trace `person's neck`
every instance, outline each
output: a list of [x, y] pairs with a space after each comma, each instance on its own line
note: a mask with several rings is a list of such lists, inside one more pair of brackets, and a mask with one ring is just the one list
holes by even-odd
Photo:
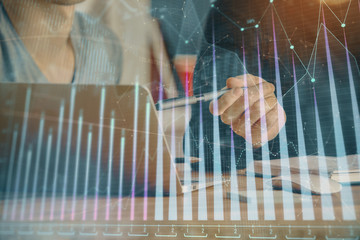
[[38, 66], [49, 82], [63, 83], [71, 81], [73, 77], [75, 61], [74, 52], [70, 39], [70, 34], [74, 16], [74, 6], [64, 6], [50, 3], [45, 0], [3, 0], [3, 4], [12, 23], [15, 29], [26, 48]]

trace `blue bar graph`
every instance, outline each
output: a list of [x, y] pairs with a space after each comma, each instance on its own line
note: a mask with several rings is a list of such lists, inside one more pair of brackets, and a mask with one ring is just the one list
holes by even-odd
[[[345, 31], [345, 28], [344, 31], [344, 35], [346, 59], [347, 59], [347, 65], [349, 80], [350, 89], [351, 103], [353, 115], [354, 123], [354, 130], [355, 134], [356, 146], [358, 157], [358, 163], [360, 167], [360, 121], [359, 106], [355, 90], [354, 81], [354, 76], [352, 71], [350, 57], [349, 58], [349, 53]], [[360, 6], [360, 1], [359, 3], [359, 8]]]
[[2, 219], [3, 221], [7, 220], [8, 210], [9, 201], [9, 197], [12, 180], [12, 174], [14, 166], [15, 154], [16, 146], [18, 135], [18, 125], [15, 125], [12, 138], [11, 149], [9, 167], [7, 177], [6, 194], [4, 203]]
[[148, 187], [149, 167], [149, 141], [150, 121], [150, 102], [149, 98], [147, 98], [146, 107], [145, 126], [145, 141], [144, 166], [144, 197], [143, 216], [143, 220], [145, 221], [147, 220], [148, 204]]
[[45, 116], [44, 112], [42, 112], [40, 121], [39, 126], [39, 131], [37, 144], [36, 151], [36, 158], [34, 176], [32, 190], [31, 205], [30, 210], [30, 214], [29, 219], [32, 220], [33, 220], [34, 211], [35, 201], [35, 197], [37, 190], [38, 175], [39, 169], [39, 165], [41, 153], [42, 145], [43, 141], [44, 121]]
[[60, 158], [61, 144], [62, 133], [64, 116], [64, 101], [62, 98], [60, 106], [58, 123], [57, 138], [56, 148], [55, 163], [54, 175], [52, 187], [51, 209], [50, 214], [50, 220], [54, 220], [55, 203], [56, 197], [56, 193], [58, 181], [58, 170]]
[[294, 83], [295, 98], [296, 116], [297, 132], [298, 140], [299, 162], [300, 172], [301, 192], [302, 211], [304, 220], [314, 220], [315, 216], [314, 215], [313, 205], [313, 201], [310, 190], [304, 187], [305, 183], [310, 182], [308, 167], [308, 163], [304, 136], [303, 129], [302, 119], [298, 89], [294, 57], [293, 53], [292, 55]]
[[85, 221], [87, 216], [87, 209], [88, 191], [89, 172], [90, 165], [91, 153], [92, 134], [92, 125], [89, 126], [87, 141], [86, 163], [86, 171], [85, 178], [84, 195], [83, 201], [82, 216], [82, 220]]
[[168, 220], [172, 221], [177, 220], [177, 198], [176, 194], [177, 192], [176, 185], [177, 175], [176, 177], [175, 160], [176, 149], [175, 138], [175, 110], [173, 107], [172, 112], [172, 120], [173, 118], [171, 129], [171, 144], [170, 142], [171, 148], [170, 153], [171, 153], [170, 174], [169, 178], [170, 182], [169, 205]]
[[45, 204], [47, 188], [48, 184], [49, 168], [50, 160], [51, 156], [52, 140], [52, 128], [50, 128], [47, 140], [46, 156], [45, 169], [45, 174], [43, 182], [41, 203], [40, 218], [41, 221], [44, 220], [44, 216]]
[[[328, 171], [325, 154], [323, 139], [320, 122], [318, 109], [316, 96], [315, 87], [314, 88], [314, 94], [315, 116], [316, 125], [317, 139], [317, 143], [319, 163], [319, 174], [320, 176], [325, 178], [326, 180], [329, 176], [328, 175]], [[323, 220], [335, 220], [334, 210], [333, 207], [332, 196], [328, 194], [321, 194], [321, 204], [322, 216]], [[329, 191], [330, 189], [329, 182], [327, 181], [322, 181], [320, 182], [321, 188], [325, 191]]]
[[[184, 182], [183, 187], [185, 191], [184, 190], [183, 197], [183, 220], [191, 220], [193, 219], [192, 214], [192, 194], [191, 190], [192, 182], [190, 156], [190, 133], [189, 128], [186, 128], [184, 136], [185, 145], [184, 146]], [[185, 124], [187, 124], [188, 123], [190, 119], [189, 114], [189, 106], [187, 101], [185, 108]]]
[[[60, 99], [54, 113], [46, 109], [33, 114], [34, 102], [30, 101], [35, 92], [29, 87], [26, 92], [23, 121], [14, 125], [13, 129], [4, 131], [11, 142], [7, 166], [5, 192], [1, 217], [3, 221], [14, 221], [37, 220], [38, 194], [41, 190], [40, 221], [70, 220], [74, 223], [78, 220], [97, 222], [101, 218], [107, 222], [106, 228], [113, 228], [111, 217], [117, 213], [117, 221], [130, 221], [136, 228], [138, 220], [148, 221], [154, 212], [154, 220], [161, 224], [168, 212], [167, 220], [176, 221], [204, 221], [212, 220], [220, 222], [224, 220], [241, 221], [243, 217], [248, 221], [257, 221], [263, 217], [265, 221], [276, 221], [277, 192], [267, 184], [272, 181], [272, 172], [270, 157], [280, 158], [280, 175], [284, 177], [281, 184], [282, 212], [285, 221], [294, 221], [300, 218], [305, 221], [317, 220], [316, 214], [321, 212], [323, 221], [335, 221], [337, 203], [334, 199], [339, 196], [343, 220], [350, 221], [357, 220], [356, 194], [352, 192], [352, 186], [343, 186], [339, 195], [319, 194], [315, 197], [306, 186], [314, 173], [309, 170], [309, 147], [306, 136], [309, 129], [304, 122], [308, 117], [301, 98], [302, 94], [295, 66], [294, 50], [291, 57], [291, 88], [294, 92], [293, 104], [294, 108], [293, 121], [295, 134], [287, 136], [285, 118], [281, 110], [284, 100], [278, 44], [274, 15], [272, 11], [272, 32], [274, 51], [274, 68], [277, 99], [279, 106], [268, 111], [278, 112], [279, 140], [279, 152], [271, 152], [268, 137], [267, 109], [263, 82], [256, 83], [261, 96], [259, 101], [261, 132], [261, 147], [262, 165], [262, 178], [259, 183], [257, 177], [261, 164], [254, 161], [258, 156], [253, 144], [254, 137], [250, 108], [251, 89], [247, 88], [250, 80], [246, 67], [250, 58], [246, 53], [244, 34], [242, 40], [242, 57], [244, 77], [244, 102], [245, 148], [237, 160], [236, 132], [229, 130], [229, 139], [222, 143], [222, 128], [218, 113], [218, 64], [214, 32], [212, 50], [212, 79], [213, 103], [212, 129], [205, 129], [203, 103], [199, 101], [199, 118], [197, 142], [192, 140], [191, 128], [187, 126], [184, 137], [184, 182], [183, 189], [177, 189], [176, 152], [176, 140], [175, 109], [172, 110], [170, 170], [168, 166], [167, 145], [164, 141], [163, 122], [167, 120], [160, 110], [156, 119], [151, 119], [153, 108], [150, 96], [144, 103], [138, 83], [134, 88], [133, 121], [133, 129], [121, 128], [120, 147], [116, 126], [117, 117], [116, 110], [106, 109], [106, 92], [108, 88], [104, 86], [99, 88], [99, 108], [96, 113], [96, 126], [92, 121], [87, 130], [83, 125], [88, 123], [83, 114], [83, 108], [78, 113], [75, 102], [77, 91], [75, 86], [71, 86], [70, 100]], [[338, 169], [345, 171], [349, 170], [346, 150], [347, 130], [340, 112], [341, 105], [333, 58], [324, 16], [322, 27], [318, 32], [324, 36], [327, 72], [331, 103], [322, 103], [316, 83], [312, 84], [315, 127], [309, 124], [314, 131], [319, 164], [318, 168], [320, 177], [330, 179], [329, 164], [326, 155], [328, 140], [334, 136]], [[353, 117], [354, 145], [360, 152], [360, 118], [356, 87], [344, 32], [350, 92], [349, 96], [352, 111], [349, 117]], [[292, 183], [287, 180], [292, 177], [289, 158], [291, 138], [295, 139], [294, 149], [299, 159], [291, 158], [299, 163], [301, 196], [295, 195]], [[320, 117], [324, 106], [331, 104], [331, 127], [334, 132], [326, 136]], [[206, 144], [209, 139], [205, 134], [207, 130], [212, 131], [213, 142], [211, 142], [213, 163], [212, 173], [206, 173]], [[192, 144], [197, 144], [199, 153], [198, 172], [191, 169]], [[246, 159], [246, 186], [241, 186], [243, 177], [238, 177], [237, 161]], [[262, 77], [259, 31], [257, 31], [257, 52], [258, 76]], [[185, 108], [185, 121], [190, 123], [190, 105], [187, 101]], [[156, 143], [151, 141], [153, 123], [157, 125]], [[320, 181], [321, 189], [330, 191], [331, 187], [328, 181]], [[144, 169], [143, 187], [138, 181], [139, 168]], [[229, 158], [223, 160], [222, 151], [230, 144]], [[258, 184], [262, 184], [263, 199], [256, 197]], [[246, 187], [248, 201], [242, 204], [242, 191]], [[224, 172], [222, 161], [230, 163], [230, 172]], [[144, 191], [143, 198], [139, 201], [137, 194], [142, 187]], [[321, 197], [321, 211], [313, 202]], [[164, 195], [164, 187], [169, 182], [169, 196]], [[207, 188], [209, 176], [212, 176], [213, 187]], [[178, 209], [178, 201], [182, 196], [183, 206]], [[78, 189], [84, 194], [80, 204]], [[192, 191], [197, 179], [198, 192]], [[221, 196], [230, 189], [226, 200]], [[230, 176], [230, 182], [224, 182], [224, 177]], [[156, 165], [152, 156], [156, 151]], [[213, 197], [208, 197], [209, 191], [213, 191]], [[95, 188], [94, 203], [91, 197]], [[115, 184], [119, 192], [113, 192]], [[150, 190], [155, 184], [155, 193]], [[182, 211], [182, 218], [178, 214], [178, 210]], [[125, 147], [126, 137], [129, 144]], [[156, 176], [149, 176], [155, 172], [156, 167]], [[183, 196], [177, 195], [183, 190]], [[117, 212], [113, 214], [114, 206]], [[345, 176], [343, 180], [350, 180]], [[65, 139], [63, 131], [67, 134]]]
[[102, 86], [101, 91], [100, 105], [99, 114], [99, 119], [98, 140], [97, 156], [96, 173], [95, 194], [95, 199], [93, 212], [94, 212], [93, 216], [93, 220], [97, 220], [98, 208], [98, 204], [99, 186], [100, 182], [101, 156], [102, 150], [103, 130], [103, 124], [104, 114], [105, 102], [106, 88]]
[[66, 192], [67, 190], [68, 172], [71, 147], [72, 132], [73, 122], [74, 109], [76, 92], [76, 86], [72, 86], [71, 90], [70, 103], [69, 115], [68, 122], [67, 143], [66, 141], [65, 165], [65, 174], [63, 187], [62, 192], [61, 214], [60, 219], [64, 221], [64, 213], [66, 205]]
[[106, 211], [105, 220], [109, 220], [110, 211], [111, 185], [112, 170], [113, 160], [113, 146], [114, 138], [115, 118], [115, 114], [113, 110], [111, 114], [110, 125], [109, 144], [109, 150], [108, 165], [107, 184], [106, 203]]
[[22, 127], [20, 147], [17, 164], [16, 177], [15, 182], [14, 197], [11, 214], [11, 220], [15, 220], [16, 213], [17, 207], [18, 196], [22, 166], [23, 159], [24, 153], [25, 143], [27, 131], [28, 121], [30, 102], [31, 93], [31, 89], [32, 88], [28, 87], [26, 92], [24, 113]]
[[[163, 115], [162, 111], [158, 111], [158, 127], [157, 146], [157, 150], [156, 173], [156, 177], [155, 200], [155, 221], [159, 221], [163, 220], [164, 216], [163, 211], [163, 146], [163, 133], [162, 129], [163, 123]], [[161, 50], [160, 54], [160, 58], [159, 81], [158, 90], [159, 95], [159, 99], [160, 103], [164, 98], [163, 79], [163, 53]]]
[[[335, 138], [335, 142], [336, 152], [338, 159], [338, 168], [344, 171], [348, 171], [347, 159], [345, 158], [346, 154], [345, 148], [344, 137], [342, 129], [342, 124], [340, 120], [340, 114], [338, 102], [337, 97], [336, 88], [331, 57], [331, 55], [325, 21], [324, 12], [323, 14], [323, 18], [325, 45], [327, 60], [328, 73], [330, 86], [331, 103], [333, 120]], [[351, 188], [343, 187], [341, 193], [342, 214], [344, 220], [355, 220], [356, 218], [355, 212], [352, 192]]]
[[[271, 177], [270, 159], [269, 154], [269, 148], [267, 132], [267, 126], [265, 112], [265, 100], [260, 98], [260, 115], [262, 116], [260, 120], [261, 126], [261, 143], [264, 143], [261, 149], [262, 155], [262, 160], [263, 162], [262, 167], [263, 177], [263, 181], [264, 215], [264, 220], [275, 220], [275, 214], [274, 199], [272, 187], [268, 187], [266, 183], [270, 181]], [[258, 72], [259, 78], [262, 78], [262, 74], [261, 61], [260, 57], [261, 55], [260, 50], [259, 35], [259, 31], [257, 31], [257, 54]], [[262, 96], [264, 92], [263, 89], [263, 83], [261, 80], [259, 83], [259, 91]]]
[[25, 218], [25, 212], [26, 208], [27, 196], [29, 184], [29, 178], [30, 168], [32, 157], [32, 146], [29, 146], [29, 149], [27, 153], [27, 156], [25, 172], [25, 177], [23, 187], [22, 201], [21, 208], [20, 220], [23, 221]]
[[[254, 167], [254, 162], [252, 141], [250, 112], [249, 97], [248, 88], [247, 90], [248, 82], [247, 75], [244, 75], [244, 109], [247, 109], [244, 114], [245, 114], [245, 132], [246, 146], [245, 144], [247, 173], [246, 177], [247, 189], [247, 196], [254, 196], [251, 201], [249, 201], [247, 206], [248, 220], [258, 220], [258, 206], [257, 201], [255, 180]], [[243, 72], [246, 73], [246, 64], [245, 49], [245, 45], [244, 36], [242, 36], [243, 56]]]
[[232, 221], [241, 219], [240, 208], [239, 196], [238, 185], [238, 180], [236, 166], [235, 159], [234, 140], [233, 131], [231, 131], [231, 173], [230, 177], [231, 185], [231, 198], [230, 196], [231, 202], [231, 213], [230, 218]]
[[71, 220], [75, 220], [76, 199], [78, 183], [79, 167], [80, 156], [81, 148], [82, 131], [83, 119], [83, 111], [81, 110], [80, 109], [78, 123], [76, 147], [75, 164], [75, 170], [74, 179], [73, 186], [74, 184], [72, 201], [71, 212]]
[[155, 220], [159, 220], [157, 221], [163, 220], [164, 216], [163, 215], [163, 147], [164, 149], [163, 142], [163, 133], [162, 129], [163, 123], [163, 115], [162, 111], [158, 111], [158, 122], [159, 120], [158, 126], [157, 145], [156, 172], [156, 179], [155, 200]]
[[[220, 145], [219, 121], [218, 114], [217, 86], [217, 82], [216, 61], [215, 42], [214, 29], [214, 22], [213, 25], [212, 34], [213, 42], [212, 46], [213, 68], [213, 110], [214, 108], [213, 127], [214, 148], [213, 157], [213, 168], [214, 196], [223, 196], [222, 181], [221, 158]], [[223, 199], [222, 197], [214, 197], [214, 220], [224, 220], [224, 216]]]
[[204, 146], [203, 127], [202, 108], [202, 104], [200, 101], [199, 122], [199, 140], [200, 138], [199, 147], [199, 156], [200, 160], [199, 167], [199, 177], [198, 204], [198, 220], [204, 220], [204, 221], [208, 220], [207, 211], [207, 205], [206, 186], [207, 183], [205, 171], [205, 159]]
[[[278, 115], [279, 128], [283, 127], [282, 128], [279, 133], [280, 147], [280, 152], [279, 150], [281, 161], [281, 175], [288, 178], [291, 174], [290, 173], [289, 160], [288, 145], [286, 133], [286, 126], [281, 126], [285, 121], [283, 114], [279, 112]], [[287, 189], [282, 191], [283, 201], [283, 210], [284, 208], [283, 214], [285, 220], [295, 220], [295, 214], [292, 187], [291, 183], [287, 181], [282, 181], [282, 185], [283, 189]], [[279, 64], [279, 58], [278, 54], [276, 36], [274, 18], [273, 10], [272, 13], [273, 38], [274, 46], [274, 54], [275, 66], [276, 88], [276, 93], [279, 104], [283, 107], [283, 99], [282, 95]]]
[[123, 128], [122, 131], [120, 146], [120, 157], [119, 162], [120, 160], [119, 175], [119, 180], [118, 199], [118, 209], [117, 220], [120, 221], [122, 217], [122, 194], [123, 182], [124, 166], [125, 145], [125, 131]]
[[135, 197], [136, 177], [137, 172], [136, 169], [137, 147], [137, 140], [138, 132], [137, 134], [138, 128], [138, 118], [139, 98], [139, 85], [137, 84], [135, 85], [134, 100], [134, 115], [133, 136], [133, 144], [132, 148], [133, 152], [132, 157], [132, 171], [131, 192], [131, 205], [130, 220], [134, 220], [135, 214]]

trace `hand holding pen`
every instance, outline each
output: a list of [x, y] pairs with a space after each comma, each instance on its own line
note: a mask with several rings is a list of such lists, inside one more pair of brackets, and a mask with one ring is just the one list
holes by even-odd
[[[168, 109], [174, 107], [184, 106], [187, 104], [194, 104], [203, 101], [208, 101], [212, 100], [209, 106], [210, 112], [215, 116], [220, 116], [223, 123], [230, 125], [234, 132], [244, 138], [255, 147], [259, 147], [268, 141], [276, 137], [280, 130], [284, 125], [286, 121], [286, 115], [283, 108], [278, 102], [274, 93], [275, 89], [274, 85], [259, 77], [248, 74], [239, 76], [228, 78], [226, 82], [226, 88], [214, 93], [212, 92], [203, 94], [198, 96], [176, 99], [166, 100], [161, 103], [157, 104], [158, 109]], [[217, 99], [215, 104], [213, 98]]]

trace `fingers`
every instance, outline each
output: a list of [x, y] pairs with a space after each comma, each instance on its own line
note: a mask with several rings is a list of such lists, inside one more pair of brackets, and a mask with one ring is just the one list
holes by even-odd
[[[267, 129], [263, 130], [267, 132], [267, 134], [263, 142], [265, 141], [269, 141], [275, 138], [278, 134], [281, 129], [284, 125], [286, 121], [286, 117], [285, 112], [281, 105], [277, 103], [277, 107], [276, 107], [267, 114], [266, 117]], [[254, 131], [254, 136], [258, 138], [259, 134], [261, 137], [261, 131]], [[254, 140], [260, 142], [258, 141], [260, 140], [255, 139], [254, 138], [253, 143], [254, 143]]]
[[239, 87], [234, 87], [236, 88], [233, 88], [222, 96], [221, 97], [217, 102], [217, 109], [214, 109], [214, 104], [213, 100], [210, 104], [209, 108], [211, 113], [216, 116], [223, 114], [225, 110], [229, 108], [230, 106], [234, 104], [234, 102], [238, 100], [243, 94], [243, 89]]
[[278, 119], [278, 109], [279, 108], [275, 107], [267, 113], [266, 120], [266, 126], [262, 126], [261, 119], [252, 126], [251, 137], [251, 142], [255, 148], [257, 148], [261, 146], [266, 143], [266, 142], [275, 138], [278, 132], [279, 127], [277, 119]]
[[235, 77], [231, 77], [227, 79], [226, 84], [228, 88], [241, 87], [249, 87], [257, 85], [261, 82], [265, 82], [263, 79], [250, 74], [246, 74], [244, 75], [240, 75]]
[[251, 126], [251, 140], [249, 136], [246, 136], [245, 125], [241, 124], [241, 120], [236, 123], [238, 124], [234, 124], [233, 127], [234, 132], [239, 135], [246, 139], [247, 141], [252, 143], [255, 148], [262, 146], [265, 143], [275, 138], [278, 134], [281, 129], [284, 125], [286, 121], [286, 115], [283, 108], [276, 102], [276, 106], [266, 113], [265, 117], [266, 121], [266, 125], [261, 123], [261, 118], [257, 121]]
[[270, 120], [271, 115], [266, 117], [269, 118], [268, 136], [268, 140], [271, 140], [276, 137], [279, 132], [285, 124], [286, 122], [286, 114], [283, 108], [279, 103], [277, 106], [277, 118], [276, 118], [271, 121]]
[[[274, 93], [276, 87], [272, 84], [267, 82], [261, 78], [248, 74], [239, 76], [228, 78], [226, 82], [226, 87], [232, 89], [221, 97], [214, 106], [214, 102], [210, 102], [210, 111], [213, 115], [220, 116], [222, 121], [226, 124], [231, 125], [234, 132], [253, 144], [254, 147], [259, 147], [266, 142], [276, 137], [280, 130], [284, 125], [286, 121], [286, 115], [282, 106], [280, 106]], [[251, 128], [246, 131], [246, 127]], [[248, 124], [245, 123], [249, 120]], [[261, 120], [263, 118], [265, 122]]]
[[255, 123], [260, 122], [260, 119], [271, 111], [272, 109], [277, 107], [277, 100], [275, 96], [270, 96], [270, 97], [263, 99], [261, 99], [255, 103], [249, 108], [245, 111], [249, 113], [248, 114], [244, 113], [242, 115], [238, 121], [239, 121], [239, 128], [241, 129], [245, 129], [246, 122], [246, 118], [249, 114], [250, 118], [250, 126], [253, 126]]
[[[247, 87], [248, 91], [248, 95], [252, 97], [250, 97], [250, 106], [254, 102], [258, 100], [262, 95], [266, 96], [274, 91], [275, 87], [271, 84], [265, 81], [261, 78], [254, 76], [250, 74], [245, 74], [247, 75], [242, 75], [235, 77], [228, 78], [226, 83], [228, 88], [232, 89], [231, 91], [223, 95], [218, 101], [218, 108], [214, 110], [214, 104], [215, 103], [211, 102], [209, 108], [211, 113], [216, 116], [221, 115], [231, 106], [239, 99], [239, 97], [243, 95], [243, 88]], [[244, 111], [244, 107], [240, 110], [236, 107], [237, 111], [233, 111], [229, 119], [224, 121], [228, 122], [231, 121], [233, 114], [235, 118]], [[263, 82], [264, 94], [260, 93], [258, 85], [256, 85]], [[244, 101], [240, 101], [238, 105], [242, 105], [240, 104]]]
[[[275, 98], [274, 92], [275, 88], [273, 84], [267, 82], [263, 82], [262, 85], [263, 90], [261, 93], [259, 90], [259, 86], [257, 85], [248, 88], [243, 91], [245, 91], [243, 97], [240, 98], [225, 110], [221, 116], [222, 121], [226, 124], [229, 124], [236, 119], [239, 119], [243, 114], [246, 109], [252, 107], [255, 103], [260, 101], [260, 99], [268, 98], [272, 96], [273, 97]], [[248, 104], [246, 107], [245, 100], [246, 94], [248, 97]], [[265, 103], [266, 107], [270, 107], [267, 105], [269, 104], [266, 100]], [[260, 111], [260, 107], [258, 105], [258, 111]]]

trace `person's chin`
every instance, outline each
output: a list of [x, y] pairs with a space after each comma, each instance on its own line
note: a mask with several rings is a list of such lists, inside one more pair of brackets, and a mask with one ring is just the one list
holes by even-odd
[[86, 0], [48, 0], [52, 3], [60, 5], [74, 5], [78, 3], [80, 3]]

